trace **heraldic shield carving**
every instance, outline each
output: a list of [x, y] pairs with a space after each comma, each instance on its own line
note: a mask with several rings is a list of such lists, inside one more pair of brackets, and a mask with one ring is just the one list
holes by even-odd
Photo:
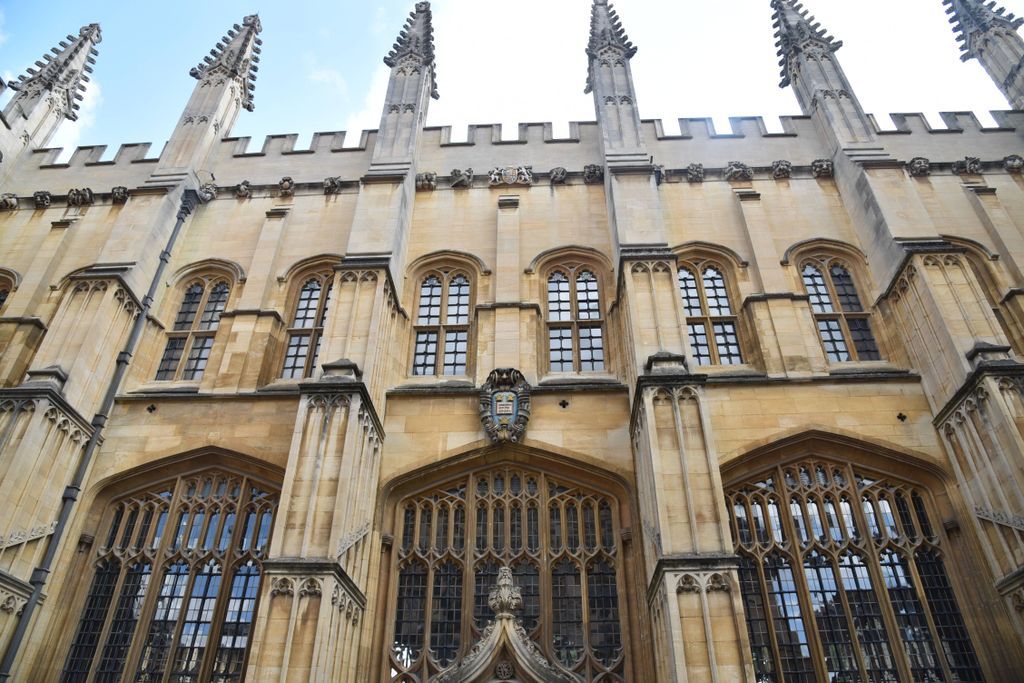
[[480, 398], [480, 414], [485, 431], [492, 442], [518, 442], [523, 438], [530, 416], [530, 386], [520, 371], [510, 368], [498, 368], [491, 373], [481, 389]]

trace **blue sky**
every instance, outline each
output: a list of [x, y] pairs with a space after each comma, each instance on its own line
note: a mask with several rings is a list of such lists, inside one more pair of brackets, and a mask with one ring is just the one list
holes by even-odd
[[[172, 129], [196, 81], [187, 75], [232, 23], [257, 10], [263, 25], [264, 50], [255, 95], [256, 112], [242, 112], [232, 134], [254, 136], [257, 147], [265, 134], [300, 133], [300, 145], [315, 131], [376, 128], [388, 72], [381, 62], [413, 5], [413, 0], [248, 2], [180, 0], [174, 3], [53, 0], [0, 0], [0, 74], [16, 76], [68, 33], [97, 20], [104, 28], [93, 88], [87, 98], [79, 126], [64, 125], [54, 144], [108, 144], [111, 157], [119, 143], [153, 141], [157, 150]], [[519, 0], [499, 3], [482, 0], [437, 0], [433, 3], [441, 101], [432, 103], [428, 124], [455, 126], [455, 139], [464, 138], [467, 123], [504, 123], [510, 135], [519, 121], [554, 121], [557, 132], [567, 130], [567, 121], [593, 119], [593, 101], [583, 93], [590, 0]], [[642, 117], [664, 119], [670, 132], [677, 117], [712, 116], [727, 131], [727, 116], [795, 114], [799, 111], [791, 92], [779, 88], [769, 0], [619, 0], [617, 7], [630, 37], [641, 48], [633, 63]], [[962, 64], [940, 0], [806, 0], [818, 19], [847, 46], [838, 54], [868, 112], [926, 111], [938, 126], [937, 111], [1006, 109], [1006, 103], [976, 62]], [[1020, 13], [1024, 0], [1010, 0], [1004, 6]]]

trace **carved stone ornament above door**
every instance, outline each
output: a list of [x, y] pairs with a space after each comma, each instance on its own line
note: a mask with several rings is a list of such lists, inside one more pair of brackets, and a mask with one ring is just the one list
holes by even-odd
[[512, 368], [500, 368], [492, 371], [480, 391], [480, 416], [485, 430], [490, 440], [495, 443], [506, 442], [516, 443], [522, 441], [530, 415], [530, 387], [521, 372]]

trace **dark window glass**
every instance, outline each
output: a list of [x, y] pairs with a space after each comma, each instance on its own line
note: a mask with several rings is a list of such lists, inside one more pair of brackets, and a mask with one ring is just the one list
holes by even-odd
[[465, 276], [459, 275], [450, 280], [446, 314], [446, 325], [465, 325], [469, 323], [470, 287], [469, 280]]
[[881, 355], [870, 325], [869, 317], [865, 312], [850, 271], [840, 263], [833, 263], [826, 269], [808, 262], [802, 270], [803, 280], [817, 324], [820, 339], [829, 362], [866, 361], [881, 360]]
[[400, 571], [398, 581], [398, 605], [395, 618], [394, 641], [392, 648], [395, 657], [402, 666], [409, 666], [418, 659], [423, 650], [427, 593], [427, 569], [420, 562], [412, 562]]
[[925, 549], [916, 553], [915, 560], [924, 591], [927, 596], [943, 650], [955, 679], [964, 683], [981, 683], [984, 679], [972, 644], [951, 586], [948, 579], [941, 556], [933, 550]]
[[433, 599], [431, 613], [431, 651], [434, 657], [442, 667], [447, 666], [454, 662], [460, 649], [460, 639], [462, 619], [462, 585], [463, 577], [461, 567], [453, 562], [443, 562], [434, 572]]
[[732, 314], [725, 282], [723, 275], [715, 267], [706, 267], [703, 274], [703, 283], [709, 315], [713, 317], [731, 316]]
[[568, 558], [556, 562], [552, 568], [552, 624], [553, 634], [552, 643], [556, 658], [563, 666], [571, 667], [582, 659], [584, 652], [582, 593], [579, 568]]
[[[214, 341], [213, 333], [217, 330], [221, 315], [225, 309], [231, 291], [227, 282], [218, 282], [208, 289], [198, 282], [188, 286], [156, 374], [156, 380], [173, 380], [178, 378], [180, 369], [180, 379], [195, 381], [201, 379]], [[196, 319], [201, 308], [202, 314]], [[185, 349], [189, 352], [185, 358]]]
[[119, 568], [115, 560], [102, 562], [96, 570], [90, 590], [64, 670], [62, 680], [68, 683], [75, 681], [84, 681], [90, 670], [103, 626], [106, 619], [119, 573]]
[[286, 349], [284, 365], [282, 376], [284, 378], [300, 378], [305, 375], [306, 359], [309, 352], [309, 344], [310, 336], [304, 335], [290, 335]]
[[[721, 269], [716, 266], [706, 265], [702, 267], [696, 266], [680, 266], [678, 274], [678, 284], [683, 303], [683, 310], [686, 317], [691, 355], [697, 366], [734, 365], [743, 363], [739, 340], [737, 319], [733, 315], [726, 281]], [[701, 278], [698, 282], [695, 272], [701, 272]]]
[[571, 328], [549, 328], [549, 359], [551, 372], [571, 372], [574, 367], [573, 332]]
[[619, 658], [622, 652], [616, 576], [614, 568], [605, 560], [601, 559], [588, 568], [587, 576], [588, 582], [590, 645], [597, 659], [607, 667], [611, 667]]
[[201, 379], [211, 352], [214, 340], [214, 337], [197, 337], [195, 338], [183, 371], [183, 379], [188, 380], [196, 380]]
[[880, 360], [881, 356], [878, 347], [871, 329], [869, 320], [865, 318], [848, 318], [847, 321], [850, 331], [850, 335], [859, 360]]
[[418, 332], [416, 336], [414, 361], [413, 370], [413, 375], [432, 375], [435, 371], [437, 355], [437, 332], [429, 331], [431, 332]]
[[204, 289], [201, 284], [196, 283], [188, 287], [184, 296], [181, 307], [180, 307], [173, 327], [174, 331], [186, 331], [191, 329], [194, 320], [203, 297]]
[[469, 348], [469, 321], [471, 294], [470, 280], [464, 275], [429, 275], [423, 281], [420, 288], [412, 368], [412, 374], [418, 376], [444, 375], [455, 376], [467, 374]]
[[602, 313], [599, 281], [592, 271], [584, 269], [576, 272], [571, 278], [562, 271], [554, 271], [548, 278], [548, 320], [550, 324], [548, 330], [549, 368], [551, 372], [602, 372], [605, 368], [605, 352], [603, 336]]
[[316, 368], [322, 343], [325, 322], [332, 294], [332, 286], [327, 274], [307, 279], [299, 293], [285, 351], [281, 377], [287, 379], [296, 379], [311, 376]]
[[844, 267], [834, 263], [829, 270], [836, 293], [841, 309], [845, 312], [862, 312], [863, 309], [852, 278], [848, 270]]
[[554, 322], [566, 322], [572, 320], [572, 313], [569, 282], [564, 273], [556, 272], [549, 277], [548, 284], [548, 320]]
[[701, 298], [696, 278], [690, 270], [686, 268], [679, 268], [678, 281], [684, 307], [684, 312], [687, 317], [703, 317], [703, 311]]
[[688, 326], [691, 353], [698, 365], [712, 365], [712, 359], [709, 340], [706, 327], [703, 323], [689, 323]]
[[311, 279], [305, 284], [300, 292], [293, 319], [292, 328], [313, 328], [315, 325], [322, 287], [320, 281], [315, 279]]
[[211, 291], [205, 307], [199, 324], [198, 329], [203, 330], [216, 330], [219, 324], [220, 317], [226, 306], [229, 294], [229, 288], [227, 284], [222, 282], [215, 285]]
[[843, 334], [842, 326], [838, 319], [820, 319], [817, 321], [820, 337], [826, 354], [829, 360], [833, 362], [842, 362], [851, 360], [847, 344]]
[[173, 380], [175, 376], [178, 366], [183, 355], [187, 337], [176, 337], [169, 339], [159, 366], [156, 377], [157, 380]]
[[803, 279], [805, 287], [810, 298], [811, 307], [814, 313], [830, 313], [834, 312], [833, 303], [822, 273], [820, 269], [810, 265], [806, 265], [803, 270]]

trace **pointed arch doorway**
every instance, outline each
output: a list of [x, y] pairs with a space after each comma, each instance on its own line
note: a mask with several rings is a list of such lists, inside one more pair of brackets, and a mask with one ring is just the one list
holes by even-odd
[[[468, 681], [574, 682], [631, 680], [636, 647], [629, 636], [640, 629], [625, 597], [643, 593], [636, 583], [630, 545], [632, 508], [630, 493], [624, 481], [588, 465], [519, 445], [487, 448], [408, 475], [389, 485], [382, 530], [394, 540], [381, 571], [388, 587], [379, 594], [382, 604], [377, 631], [383, 659], [381, 680], [393, 683]], [[522, 601], [514, 616], [497, 615], [488, 602], [505, 568]], [[495, 655], [480, 665], [481, 650]], [[466, 660], [478, 663], [467, 669]]]

